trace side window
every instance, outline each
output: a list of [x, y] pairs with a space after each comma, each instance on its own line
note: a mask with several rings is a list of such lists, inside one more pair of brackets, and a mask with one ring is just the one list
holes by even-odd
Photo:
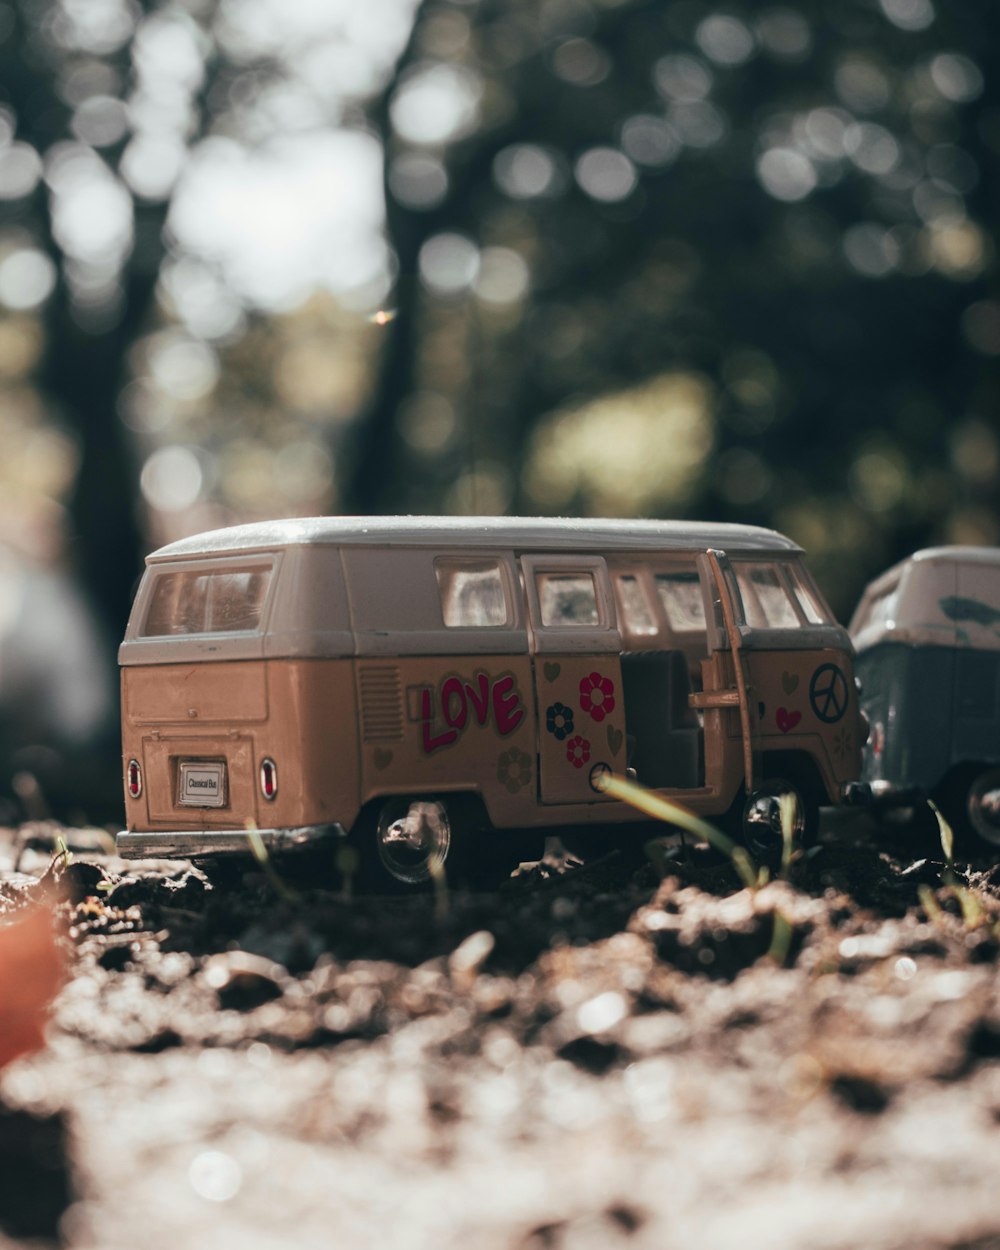
[[593, 575], [588, 572], [537, 572], [536, 581], [542, 626], [597, 626], [599, 622], [599, 612]]
[[809, 624], [834, 624], [832, 616], [803, 568], [795, 563], [789, 563], [784, 566], [792, 588], [793, 594]]
[[464, 562], [437, 561], [435, 569], [441, 596], [442, 615], [445, 626], [454, 628], [469, 627], [500, 627], [509, 623], [510, 616], [502, 571], [498, 561]]
[[753, 628], [797, 628], [801, 623], [788, 592], [782, 582], [777, 568], [772, 564], [741, 562], [733, 562], [733, 570], [737, 580], [743, 604], [746, 623]]
[[623, 573], [616, 576], [614, 580], [620, 620], [627, 633], [636, 636], [650, 636], [658, 633], [658, 627], [644, 587], [634, 574]]
[[655, 583], [660, 602], [672, 630], [680, 632], [706, 629], [706, 623], [700, 578], [696, 569], [679, 569], [655, 574]]
[[157, 574], [140, 637], [160, 637], [206, 633], [246, 633], [258, 630], [271, 572], [269, 565], [250, 568], [214, 571], [166, 572]]

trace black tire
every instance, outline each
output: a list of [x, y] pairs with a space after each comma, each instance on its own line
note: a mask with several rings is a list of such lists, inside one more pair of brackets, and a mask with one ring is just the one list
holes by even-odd
[[956, 847], [970, 853], [981, 852], [987, 847], [1000, 848], [1000, 766], [980, 764], [973, 766], [966, 766], [952, 772], [934, 794], [935, 801], [955, 833]]
[[428, 887], [436, 880], [445, 877], [452, 849], [452, 819], [444, 800], [432, 797], [392, 797], [377, 805], [368, 836], [361, 834], [367, 844], [361, 847], [363, 863], [369, 877], [378, 880], [379, 874], [389, 883], [405, 887]]
[[744, 841], [753, 854], [768, 860], [780, 858], [784, 843], [780, 801], [784, 795], [794, 800], [791, 835], [794, 845], [805, 846], [814, 843], [818, 830], [818, 805], [812, 791], [785, 777], [769, 777], [762, 781], [751, 795], [744, 800], [741, 816], [741, 833]]
[[1000, 766], [983, 769], [975, 778], [967, 791], [965, 806], [966, 816], [973, 831], [981, 841], [994, 847], [1000, 847]]
[[365, 889], [394, 893], [425, 892], [443, 883], [452, 888], [494, 889], [509, 877], [524, 856], [521, 841], [493, 830], [481, 803], [472, 795], [437, 796], [394, 796], [371, 805], [351, 834], [361, 862], [361, 883]]
[[932, 797], [943, 815], [952, 828], [955, 838], [956, 849], [971, 853], [980, 852], [987, 846], [1000, 847], [1000, 827], [993, 825], [984, 809], [985, 797], [1000, 787], [1000, 769], [995, 765], [975, 764], [962, 766], [952, 771], [935, 790]]

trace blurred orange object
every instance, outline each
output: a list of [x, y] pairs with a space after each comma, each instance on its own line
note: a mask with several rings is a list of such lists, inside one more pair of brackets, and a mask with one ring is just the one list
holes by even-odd
[[53, 935], [51, 914], [45, 908], [33, 907], [16, 919], [0, 926], [0, 1068], [22, 1055], [42, 1047], [48, 1007], [64, 980], [64, 964]]

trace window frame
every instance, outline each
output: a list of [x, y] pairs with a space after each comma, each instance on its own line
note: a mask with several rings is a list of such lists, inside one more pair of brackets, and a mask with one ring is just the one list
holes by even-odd
[[[621, 642], [607, 562], [603, 557], [547, 554], [524, 554], [520, 559], [531, 628], [532, 650], [537, 653], [594, 654], [621, 651]], [[598, 617], [597, 624], [573, 624], [543, 625], [537, 578], [540, 574], [591, 574], [593, 581]]]
[[[261, 637], [266, 632], [268, 611], [272, 597], [278, 562], [269, 556], [254, 555], [236, 561], [230, 560], [193, 561], [180, 564], [157, 567], [150, 578], [138, 618], [135, 640], [145, 643], [158, 643], [200, 639], [247, 639]], [[226, 575], [251, 574], [256, 572], [266, 573], [267, 583], [260, 601], [256, 624], [253, 628], [239, 629], [204, 628], [164, 632], [148, 632], [148, 621], [154, 607], [158, 588], [170, 577], [192, 578], [206, 577], [208, 581], [205, 597], [205, 617], [210, 618], [216, 598], [213, 581]]]
[[[509, 630], [517, 623], [513, 592], [506, 562], [498, 556], [490, 554], [483, 555], [455, 556], [449, 554], [435, 557], [433, 562], [434, 574], [438, 592], [442, 624], [445, 629], [453, 632], [487, 630]], [[488, 569], [497, 573], [504, 607], [504, 618], [500, 621], [485, 623], [451, 624], [446, 617], [445, 588], [441, 580], [442, 570], [457, 572], [464, 570], [471, 571], [479, 569]]]

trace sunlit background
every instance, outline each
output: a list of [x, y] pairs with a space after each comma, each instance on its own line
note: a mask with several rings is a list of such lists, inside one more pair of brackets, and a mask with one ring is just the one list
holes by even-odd
[[[802, 542], [835, 609], [846, 617], [865, 581], [894, 559], [928, 542], [998, 543], [1000, 104], [994, 77], [1000, 19], [994, 0], [801, 0], [775, 6], [684, 0], [211, 0], [8, 0], [0, 3], [0, 700], [10, 753], [23, 748], [26, 707], [37, 717], [30, 741], [75, 742], [114, 722], [113, 656], [144, 551], [180, 535], [241, 520], [335, 512], [543, 513], [717, 518], [774, 525]], [[43, 600], [57, 624], [38, 629]]]

